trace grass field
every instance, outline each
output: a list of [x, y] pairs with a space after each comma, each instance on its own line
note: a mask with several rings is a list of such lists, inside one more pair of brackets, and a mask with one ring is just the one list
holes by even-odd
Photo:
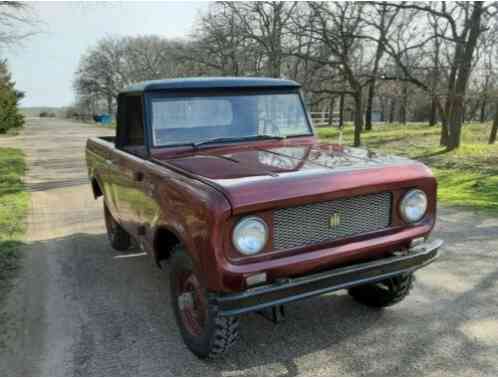
[[[362, 143], [369, 148], [382, 152], [408, 157], [419, 160], [430, 166], [437, 177], [439, 185], [438, 194], [439, 200], [444, 203], [494, 212], [498, 215], [498, 144], [488, 146], [487, 142], [491, 127], [491, 124], [465, 124], [463, 131], [461, 148], [455, 151], [448, 152], [443, 148], [439, 146], [440, 126], [429, 127], [425, 124], [387, 124], [385, 125], [374, 125], [373, 130], [362, 134]], [[321, 139], [336, 143], [339, 139], [339, 131], [334, 128], [319, 128], [318, 133]], [[351, 125], [347, 125], [344, 129], [342, 142], [351, 146], [353, 138], [353, 130]]]
[[19, 255], [18, 250], [23, 241], [21, 241], [25, 230], [25, 220], [28, 207], [29, 194], [24, 191], [24, 186], [21, 180], [25, 170], [24, 156], [20, 149], [6, 148], [0, 148], [0, 303], [6, 289], [8, 288], [10, 278], [14, 275], [19, 263]]

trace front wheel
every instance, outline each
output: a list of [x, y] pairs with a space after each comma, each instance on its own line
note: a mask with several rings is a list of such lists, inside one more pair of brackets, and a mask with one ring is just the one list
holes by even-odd
[[412, 287], [414, 279], [413, 273], [406, 274], [402, 274], [376, 283], [359, 286], [349, 289], [349, 294], [358, 302], [371, 307], [378, 307], [376, 308], [391, 306], [403, 300], [409, 293]]
[[174, 250], [169, 262], [170, 268], [170, 281], [171, 299], [177, 323], [184, 341], [188, 348], [196, 355], [201, 358], [213, 358], [226, 352], [235, 342], [238, 338], [239, 319], [235, 317], [221, 317], [218, 312], [217, 307], [208, 301], [207, 291], [203, 288], [197, 275], [194, 271], [192, 260], [185, 252], [182, 247], [178, 246]]

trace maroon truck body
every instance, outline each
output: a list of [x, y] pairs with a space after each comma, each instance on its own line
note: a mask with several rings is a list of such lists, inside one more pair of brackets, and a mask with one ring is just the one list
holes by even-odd
[[[244, 278], [252, 273], [267, 272], [270, 282], [278, 278], [291, 277], [383, 256], [409, 246], [411, 240], [429, 235], [434, 226], [436, 210], [436, 182], [429, 169], [420, 163], [408, 161], [390, 161], [378, 163], [356, 162], [357, 166], [346, 169], [340, 165], [334, 168], [334, 156], [348, 156], [352, 150], [341, 146], [321, 144], [314, 137], [288, 141], [244, 142], [242, 146], [218, 147], [197, 151], [177, 151], [169, 149], [153, 151], [151, 159], [146, 161], [116, 149], [111, 142], [97, 138], [88, 140], [87, 159], [90, 176], [95, 187], [104, 194], [106, 203], [115, 217], [131, 235], [141, 243], [146, 251], [158, 259], [170, 246], [161, 244], [163, 234], [171, 234], [186, 247], [201, 271], [207, 288], [213, 291], [228, 292], [244, 290]], [[387, 191], [393, 192], [392, 223], [388, 229], [331, 242], [289, 250], [272, 250], [271, 239], [264, 252], [255, 256], [242, 256], [233, 249], [230, 236], [233, 226], [241, 216], [258, 215], [267, 219], [271, 229], [271, 212], [275, 209]], [[404, 193], [413, 188], [423, 189], [428, 195], [429, 205], [427, 214], [423, 220], [415, 225], [406, 225], [400, 217], [397, 204]], [[288, 160], [294, 167], [263, 166], [256, 155], [263, 152]], [[304, 153], [301, 159], [280, 154], [279, 149], [301, 149]], [[329, 157], [329, 163], [313, 163], [318, 154]], [[133, 179], [136, 174], [143, 174], [143, 181]], [[227, 154], [238, 161], [224, 159]]]
[[[215, 143], [201, 147], [189, 146], [156, 147], [149, 145], [145, 152], [136, 153], [137, 149], [115, 146], [114, 138], [92, 138], [88, 140], [86, 153], [89, 175], [95, 196], [103, 195], [105, 203], [112, 216], [137, 243], [158, 262], [168, 258], [174, 245], [181, 244], [192, 260], [201, 286], [218, 297], [220, 305], [229, 297], [239, 304], [227, 307], [225, 315], [237, 314], [332, 290], [381, 278], [394, 272], [374, 271], [372, 267], [364, 278], [360, 270], [356, 281], [354, 272], [348, 279], [318, 287], [312, 285], [307, 289], [297, 288], [293, 299], [293, 280], [311, 276], [314, 283], [325, 272], [343, 272], [351, 267], [362, 267], [366, 264], [382, 266], [403, 251], [402, 258], [409, 256], [412, 241], [428, 237], [436, 220], [436, 181], [428, 168], [420, 163], [406, 159], [378, 155], [369, 151], [322, 143], [313, 134], [284, 139], [244, 141], [232, 143]], [[389, 225], [376, 230], [282, 249], [275, 245], [275, 212], [280, 209], [291, 209], [306, 205], [373, 195], [390, 192], [390, 208]], [[246, 256], [238, 252], [232, 242], [233, 229], [239, 220], [248, 216], [258, 216], [268, 224], [269, 238], [262, 252], [252, 256]], [[417, 223], [406, 223], [400, 213], [400, 201], [407, 192], [417, 188], [426, 193], [428, 205], [425, 216]], [[263, 287], [273, 293], [276, 285], [287, 281], [286, 293], [262, 300], [251, 296], [260, 289], [248, 287], [247, 278], [263, 272], [267, 275]], [[415, 264], [397, 267], [395, 272], [412, 271], [432, 261], [440, 244], [425, 248], [423, 257]], [[129, 92], [140, 97], [143, 103], [147, 104], [147, 88]], [[142, 117], [147, 141], [147, 109]], [[124, 125], [121, 114], [118, 118], [118, 129]], [[237, 302], [246, 300], [248, 295], [253, 299], [246, 303]], [[302, 222], [308, 221], [304, 212]]]

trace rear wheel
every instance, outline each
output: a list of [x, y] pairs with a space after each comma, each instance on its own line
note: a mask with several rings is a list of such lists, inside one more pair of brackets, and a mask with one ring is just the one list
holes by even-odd
[[125, 251], [129, 249], [131, 245], [131, 238], [129, 234], [121, 227], [113, 217], [106, 205], [104, 204], [105, 221], [107, 232], [108, 238], [113, 249], [120, 251]]
[[412, 287], [414, 279], [413, 273], [409, 273], [393, 277], [377, 283], [364, 285], [351, 288], [348, 292], [355, 300], [367, 306], [380, 308], [390, 306], [400, 302], [408, 295]]
[[198, 277], [194, 270], [192, 261], [180, 245], [174, 248], [170, 262], [170, 281], [171, 299], [177, 323], [180, 329], [184, 342], [191, 351], [200, 358], [212, 358], [224, 353], [233, 345], [238, 338], [239, 319], [235, 317], [221, 317], [216, 306], [209, 303], [207, 292], [202, 286]]

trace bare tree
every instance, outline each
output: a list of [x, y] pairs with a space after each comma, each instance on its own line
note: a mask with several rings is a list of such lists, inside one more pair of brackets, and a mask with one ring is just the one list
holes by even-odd
[[417, 12], [421, 16], [429, 16], [433, 18], [437, 26], [435, 33], [426, 37], [422, 32], [418, 38], [411, 37], [412, 41], [404, 50], [399, 50], [394, 42], [389, 39], [386, 50], [402, 70], [404, 76], [402, 80], [407, 80], [430, 92], [430, 87], [427, 82], [419, 76], [420, 71], [415, 70], [400, 59], [403, 51], [412, 50], [419, 50], [434, 38], [440, 38], [446, 43], [448, 52], [448, 68], [446, 102], [443, 108], [440, 102], [440, 95], [437, 99], [439, 108], [443, 121], [441, 143], [450, 150], [459, 147], [461, 136], [461, 128], [463, 123], [464, 101], [469, 80], [475, 52], [479, 39], [489, 28], [489, 24], [495, 21], [496, 12], [494, 3], [485, 4], [481, 1], [448, 3], [444, 2], [424, 3], [405, 2], [401, 3], [389, 3], [389, 6], [400, 9]]
[[234, 6], [230, 3], [217, 2], [210, 5], [207, 13], [200, 18], [194, 31], [191, 42], [183, 50], [180, 54], [185, 62], [195, 63], [201, 67], [201, 73], [212, 73], [224, 76], [255, 75], [259, 74], [261, 63], [261, 52], [256, 47], [254, 42], [246, 35], [245, 26], [241, 24], [239, 16], [234, 11]]
[[122, 46], [122, 63], [123, 69], [126, 73], [126, 77], [124, 81], [130, 81], [134, 82], [180, 76], [182, 74], [178, 60], [177, 52], [181, 49], [183, 45], [181, 41], [170, 40], [157, 36], [153, 35], [149, 36], [127, 37], [119, 42]]
[[375, 96], [375, 92], [380, 63], [385, 51], [385, 45], [391, 29], [400, 11], [399, 9], [390, 7], [383, 3], [372, 3], [370, 11], [366, 12], [365, 22], [375, 30], [378, 34], [376, 45], [376, 50], [373, 64], [371, 81], [368, 86], [367, 106], [365, 116], [365, 130], [372, 130], [372, 117], [373, 103]]
[[189, 73], [184, 71], [183, 63], [178, 52], [184, 50], [184, 43], [176, 40], [170, 40], [157, 36], [140, 36], [136, 37], [108, 37], [101, 40], [82, 57], [75, 76], [74, 85], [79, 101], [80, 107], [95, 112], [102, 108], [104, 103], [108, 113], [112, 114], [114, 110], [116, 97], [122, 88], [134, 82], [171, 77], [182, 76]]
[[497, 84], [497, 78], [498, 72], [496, 68], [496, 60], [498, 57], [498, 50], [496, 46], [498, 42], [498, 25], [494, 25], [494, 29], [486, 33], [486, 38], [482, 38], [481, 42], [476, 51], [476, 62], [474, 66], [473, 64], [469, 88], [473, 91], [474, 109], [472, 109], [472, 115], [471, 119], [477, 119], [474, 115], [478, 112], [478, 118], [480, 123], [484, 123], [488, 118], [488, 108], [495, 95]]
[[[370, 82], [372, 75], [370, 70], [372, 59], [367, 52], [373, 50], [366, 45], [370, 42], [362, 37], [365, 25], [364, 20], [365, 5], [360, 3], [344, 2], [336, 2], [334, 3], [308, 3], [314, 15], [313, 22], [309, 25], [302, 25], [304, 30], [310, 29], [317, 44], [321, 45], [320, 54], [312, 59], [328, 66], [333, 67], [340, 73], [339, 82], [334, 78], [329, 81], [329, 85], [338, 87], [347, 83], [349, 89], [337, 91], [341, 93], [349, 93], [353, 99], [354, 105], [354, 145], [358, 147], [361, 143], [361, 134], [363, 130], [363, 90]], [[334, 93], [332, 87], [329, 92]]]
[[439, 36], [437, 18], [433, 15], [429, 14], [428, 17], [429, 22], [434, 38], [432, 42], [431, 63], [432, 67], [429, 67], [429, 74], [430, 78], [429, 83], [431, 100], [431, 104], [429, 120], [429, 126], [433, 126], [437, 124], [438, 106], [438, 95], [440, 91], [442, 74], [441, 76], [441, 39]]
[[272, 77], [280, 77], [284, 58], [286, 54], [285, 48], [286, 26], [297, 6], [297, 2], [260, 1], [262, 2], [224, 2], [232, 11], [243, 37], [256, 43], [264, 57], [265, 74]]
[[37, 32], [38, 23], [28, 3], [16, 1], [0, 1], [0, 47], [10, 46], [26, 38], [31, 36]]
[[121, 39], [109, 37], [100, 41], [95, 47], [82, 57], [75, 79], [74, 86], [78, 95], [83, 98], [89, 95], [101, 98], [106, 102], [108, 113], [113, 114], [114, 100], [122, 87], [129, 83], [130, 79], [126, 72], [125, 51], [125, 47]]
[[[447, 107], [448, 129], [449, 134], [446, 140], [442, 139], [450, 150], [459, 147], [461, 136], [461, 129], [463, 121], [464, 99], [471, 71], [470, 67], [479, 36], [482, 32], [482, 16], [484, 12], [483, 3], [476, 1], [472, 5], [470, 16], [466, 17], [464, 28], [460, 34], [455, 33], [453, 37], [457, 39], [454, 57], [455, 75], [453, 75], [454, 79], [448, 94]], [[452, 17], [447, 19], [454, 20]]]

